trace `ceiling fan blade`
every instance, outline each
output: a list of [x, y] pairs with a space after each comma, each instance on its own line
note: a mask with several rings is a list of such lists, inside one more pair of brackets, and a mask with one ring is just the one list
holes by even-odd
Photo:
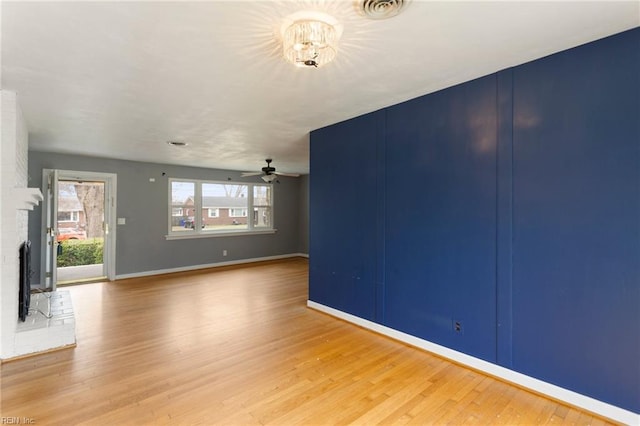
[[274, 172], [272, 173], [278, 175], [283, 176], [294, 177], [298, 177], [301, 175], [293, 173], [278, 172]]
[[263, 172], [245, 172], [241, 173], [242, 178], [243, 177], [254, 176], [258, 176], [263, 174]]

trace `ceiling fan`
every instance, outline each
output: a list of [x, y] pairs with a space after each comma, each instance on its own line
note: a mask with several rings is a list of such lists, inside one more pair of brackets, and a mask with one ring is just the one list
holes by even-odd
[[277, 179], [278, 176], [299, 177], [299, 174], [276, 172], [276, 168], [271, 166], [272, 159], [269, 158], [265, 160], [268, 166], [262, 168], [260, 172], [244, 172], [240, 175], [243, 177], [254, 176], [260, 176], [263, 181], [270, 183]]

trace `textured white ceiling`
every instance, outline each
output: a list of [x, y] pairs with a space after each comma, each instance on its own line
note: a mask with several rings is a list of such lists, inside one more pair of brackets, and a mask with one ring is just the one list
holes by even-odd
[[[233, 1], [201, 2], [2, 2], [2, 88], [16, 91], [30, 130], [31, 149], [154, 162], [236, 170], [260, 170], [266, 157], [272, 157], [278, 171], [308, 173], [309, 131], [640, 25], [640, 1], [501, 2], [412, 1], [402, 14], [387, 20], [375, 21], [359, 16], [350, 0], [266, 1]], [[283, 61], [278, 38], [283, 17], [305, 8], [331, 13], [344, 27], [336, 61], [320, 69], [299, 69]], [[166, 145], [168, 139], [190, 143], [185, 149]]]

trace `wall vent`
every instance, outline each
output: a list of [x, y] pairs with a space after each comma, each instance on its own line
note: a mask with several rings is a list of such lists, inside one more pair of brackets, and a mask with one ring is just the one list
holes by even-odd
[[372, 19], [386, 19], [397, 15], [407, 6], [410, 0], [358, 0], [357, 5], [358, 11], [365, 16]]

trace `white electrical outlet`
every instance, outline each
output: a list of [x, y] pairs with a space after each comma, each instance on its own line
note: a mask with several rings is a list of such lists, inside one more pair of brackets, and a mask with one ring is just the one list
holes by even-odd
[[227, 256], [227, 250], [223, 250], [222, 254], [223, 252], [223, 256]]

